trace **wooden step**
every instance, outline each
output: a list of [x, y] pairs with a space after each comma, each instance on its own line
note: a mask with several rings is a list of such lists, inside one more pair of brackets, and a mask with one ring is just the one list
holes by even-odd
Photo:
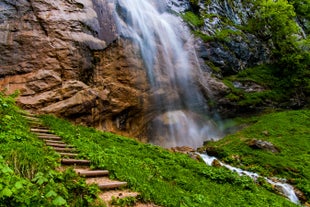
[[95, 177], [104, 176], [109, 174], [109, 171], [107, 170], [75, 170], [78, 175], [82, 177]]
[[89, 165], [90, 163], [90, 161], [89, 160], [85, 160], [71, 159], [61, 159], [61, 163], [67, 165], [75, 165], [73, 164], [78, 165]]
[[61, 137], [53, 136], [39, 136], [37, 137], [43, 140], [52, 140], [59, 141], [63, 139]]
[[73, 148], [65, 148], [57, 147], [53, 147], [53, 149], [57, 152], [69, 152], [73, 153], [79, 151], [77, 149]]
[[[110, 202], [114, 199], [122, 199], [131, 197], [133, 198], [137, 198], [140, 194], [137, 192], [133, 192], [129, 190], [119, 190], [115, 189], [115, 190], [104, 191], [98, 194], [98, 197], [102, 200], [103, 200], [107, 203], [112, 203]], [[151, 207], [156, 207], [155, 205], [144, 205], [147, 206]], [[158, 207], [160, 206], [156, 206]]]
[[42, 124], [42, 121], [39, 119], [28, 119], [26, 118], [29, 123], [38, 123]]
[[47, 143], [52, 143], [63, 144], [67, 144], [65, 142], [51, 139], [44, 139], [44, 142]]
[[43, 137], [54, 137], [61, 138], [58, 136], [53, 134], [39, 133], [34, 133], [38, 136]]
[[113, 181], [115, 182], [111, 182], [102, 184], [98, 184], [99, 189], [103, 190], [114, 189], [121, 188], [127, 186], [127, 182]]
[[43, 124], [38, 122], [36, 123], [32, 122], [30, 123], [31, 127], [32, 128], [36, 128], [45, 129], [49, 129], [43, 125], [41, 125]]
[[40, 119], [34, 118], [36, 119], [32, 119], [24, 118], [26, 119], [28, 123], [33, 124], [42, 124], [42, 121]]
[[33, 126], [30, 128], [37, 129], [42, 129], [49, 130], [49, 128], [45, 126], [40, 123], [41, 124], [35, 125], [37, 126]]
[[75, 153], [71, 153], [62, 152], [58, 153], [63, 157], [68, 157], [72, 158], [77, 156], [79, 155]]
[[30, 131], [33, 132], [46, 133], [53, 133], [49, 131], [51, 130], [45, 129], [35, 128], [31, 128]]
[[25, 117], [24, 117], [27, 121], [32, 122], [41, 122], [41, 120], [37, 118]]
[[34, 116], [30, 116], [22, 115], [25, 119], [32, 120], [40, 120], [40, 119]]
[[74, 146], [66, 144], [54, 143], [50, 143], [46, 142], [45, 144], [48, 146], [56, 147], [63, 148], [73, 148]]
[[21, 112], [20, 114], [25, 117], [37, 117], [37, 115], [25, 112]]

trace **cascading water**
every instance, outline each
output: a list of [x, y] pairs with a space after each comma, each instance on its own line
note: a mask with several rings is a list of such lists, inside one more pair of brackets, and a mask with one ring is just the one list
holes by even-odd
[[152, 88], [151, 94], [154, 110], [156, 115], [151, 122], [149, 127], [151, 134], [150, 141], [155, 144], [161, 145], [165, 147], [172, 147], [185, 145], [195, 147], [201, 146], [205, 140], [212, 138], [215, 139], [220, 137], [220, 132], [216, 128], [213, 120], [209, 117], [207, 117], [209, 112], [206, 101], [195, 82], [199, 79], [201, 75], [198, 62], [194, 51], [192, 38], [187, 28], [179, 18], [167, 12], [167, 2], [163, 0], [115, 0], [116, 9], [116, 16], [119, 32], [122, 37], [132, 40], [138, 46], [147, 71], [149, 81]]
[[251, 172], [243, 170], [239, 168], [234, 167], [223, 163], [218, 160], [215, 157], [207, 155], [208, 154], [199, 154], [199, 155], [204, 161], [207, 165], [212, 166], [213, 162], [216, 160], [217, 160], [220, 165], [225, 167], [232, 171], [236, 172], [237, 173], [241, 176], [245, 176], [243, 175], [250, 177], [254, 180], [256, 180], [259, 178], [263, 178], [270, 184], [274, 186], [286, 197], [292, 202], [297, 204], [301, 203], [300, 202], [294, 191], [294, 188], [290, 185], [284, 182], [278, 181], [274, 181], [268, 178], [264, 177], [261, 176], [256, 173]]

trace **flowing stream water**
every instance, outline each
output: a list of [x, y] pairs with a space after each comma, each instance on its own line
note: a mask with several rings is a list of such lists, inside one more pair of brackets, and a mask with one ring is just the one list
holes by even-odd
[[207, 165], [212, 166], [212, 162], [213, 164], [214, 160], [217, 160], [220, 165], [225, 167], [232, 171], [237, 172], [240, 176], [244, 176], [243, 175], [251, 177], [253, 180], [257, 180], [259, 178], [263, 178], [270, 184], [276, 187], [276, 189], [291, 201], [294, 203], [298, 204], [300, 203], [299, 200], [294, 191], [294, 188], [290, 185], [284, 182], [276, 181], [270, 179], [265, 177], [260, 176], [259, 174], [243, 170], [239, 168], [234, 167], [223, 163], [216, 159], [216, 157], [210, 156], [206, 154], [199, 154], [199, 155], [204, 161]]
[[[145, 67], [147, 71], [148, 79], [152, 89], [151, 91], [152, 103], [156, 111], [156, 115], [151, 122], [149, 128], [151, 132], [150, 142], [166, 147], [183, 146], [191, 146], [195, 148], [201, 146], [205, 140], [219, 138], [221, 133], [210, 114], [207, 102], [200, 89], [197, 85], [197, 80], [203, 80], [202, 75], [195, 52], [193, 41], [187, 26], [182, 22], [180, 18], [169, 13], [168, 5], [165, 0], [115, 0], [115, 7], [118, 30], [122, 38], [130, 39], [134, 44], [138, 45]], [[207, 87], [207, 82], [202, 84]]]

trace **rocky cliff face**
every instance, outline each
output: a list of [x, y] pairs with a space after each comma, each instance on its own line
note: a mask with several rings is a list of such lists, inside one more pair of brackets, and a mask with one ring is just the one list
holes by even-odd
[[92, 64], [93, 60], [90, 51], [96, 49], [104, 49], [109, 41], [111, 41], [114, 33], [112, 24], [106, 39], [100, 34], [103, 29], [100, 22], [105, 20], [103, 16], [98, 15], [95, 9], [94, 1], [71, 1], [71, 2], [59, 0], [54, 1], [24, 0], [16, 1], [3, 1], [0, 3], [1, 9], [1, 19], [0, 48], [3, 53], [0, 58], [1, 66], [0, 77], [19, 74], [23, 74], [35, 71], [39, 69], [52, 70], [60, 74], [61, 77], [66, 78], [83, 79], [88, 70], [92, 68]]
[[247, 33], [245, 28], [251, 15], [250, 5], [246, 2], [242, 2], [241, 0], [233, 1], [223, 0], [225, 1], [214, 0], [209, 1], [201, 1], [199, 5], [200, 13], [208, 14], [204, 20], [204, 24], [201, 30], [203, 34], [212, 38], [215, 40], [208, 41], [199, 45], [199, 49], [198, 49], [200, 56], [206, 63], [205, 67], [210, 70], [216, 73], [216, 72], [222, 75], [231, 75], [248, 67], [252, 67], [259, 64], [270, 62], [269, 57], [270, 53], [268, 45], [251, 33]]
[[52, 113], [69, 119], [78, 123], [95, 126], [101, 129], [112, 131], [127, 135], [136, 136], [143, 133], [144, 120], [142, 115], [147, 103], [146, 93], [148, 86], [141, 61], [134, 52], [131, 44], [118, 41], [111, 11], [111, 5], [106, 0], [79, 0], [75, 1], [57, 0], [53, 1], [41, 0], [20, 0], [14, 1], [0, 1], [1, 14], [0, 31], [0, 49], [2, 53], [0, 60], [0, 87], [10, 93], [19, 90], [21, 94], [17, 101], [23, 108], [38, 113]]

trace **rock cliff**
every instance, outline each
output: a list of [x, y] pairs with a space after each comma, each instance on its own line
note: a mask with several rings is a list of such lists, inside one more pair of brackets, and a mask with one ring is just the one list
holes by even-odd
[[112, 131], [127, 135], [136, 136], [143, 133], [144, 120], [142, 114], [147, 103], [146, 93], [148, 89], [146, 77], [141, 60], [135, 55], [129, 55], [134, 52], [130, 43], [125, 43], [117, 39], [116, 30], [109, 2], [104, 0], [74, 0], [70, 1], [62, 0], [49, 1], [45, 0], [19, 0], [13, 1], [0, 1], [1, 14], [0, 31], [0, 49], [2, 53], [0, 60], [0, 87], [10, 93], [19, 90], [20, 96], [17, 101], [20, 106], [35, 113], [52, 113], [66, 118], [78, 123], [95, 126], [101, 129]]

